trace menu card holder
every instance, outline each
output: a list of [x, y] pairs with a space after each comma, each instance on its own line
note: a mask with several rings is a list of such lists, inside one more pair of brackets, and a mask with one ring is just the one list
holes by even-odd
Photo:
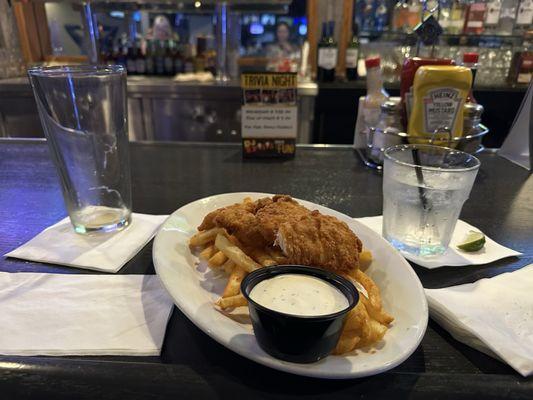
[[242, 73], [241, 78], [241, 85], [243, 92], [243, 100], [241, 126], [244, 158], [286, 158], [294, 156], [298, 126], [297, 99], [297, 78], [296, 73], [281, 73], [269, 72], [267, 73]]

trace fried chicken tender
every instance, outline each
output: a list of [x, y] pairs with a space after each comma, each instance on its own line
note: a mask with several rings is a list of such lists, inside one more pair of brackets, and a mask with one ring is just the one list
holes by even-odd
[[200, 231], [217, 227], [226, 229], [228, 233], [232, 235], [250, 251], [275, 246], [279, 246], [285, 255], [284, 262], [321, 267], [339, 273], [353, 274], [359, 267], [359, 253], [362, 249], [362, 243], [346, 224], [334, 217], [323, 215], [317, 211], [310, 211], [287, 195], [277, 195], [272, 198], [263, 198], [256, 201], [246, 201], [216, 210], [208, 214], [198, 228]]
[[287, 222], [280, 224], [276, 238], [276, 242], [287, 256], [290, 263], [320, 267], [341, 274], [353, 274], [359, 267], [359, 254], [362, 249], [362, 243], [346, 224], [334, 217], [323, 215], [316, 210], [302, 217], [296, 222]]
[[207, 215], [198, 229], [200, 231], [216, 227], [225, 228], [229, 234], [234, 236], [245, 245], [255, 247], [262, 247], [268, 245], [262, 235], [255, 215], [257, 210], [273, 202], [270, 198], [264, 198], [254, 202], [250, 201], [249, 202], [239, 203], [226, 207], [215, 210]]
[[272, 198], [272, 203], [266, 205], [258, 210], [256, 216], [259, 226], [261, 234], [268, 243], [273, 244], [275, 240], [279, 228], [281, 224], [285, 223], [294, 224], [304, 216], [308, 215], [312, 212], [298, 203], [289, 196], [285, 195], [277, 195]]

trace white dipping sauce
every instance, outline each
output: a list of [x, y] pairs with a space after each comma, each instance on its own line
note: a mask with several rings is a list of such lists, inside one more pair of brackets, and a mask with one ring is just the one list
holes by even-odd
[[335, 313], [346, 309], [349, 305], [348, 299], [338, 288], [322, 279], [307, 275], [301, 274], [282, 274], [260, 282], [253, 288], [249, 294], [250, 298], [257, 303], [269, 309], [288, 314], [303, 316], [317, 316]]

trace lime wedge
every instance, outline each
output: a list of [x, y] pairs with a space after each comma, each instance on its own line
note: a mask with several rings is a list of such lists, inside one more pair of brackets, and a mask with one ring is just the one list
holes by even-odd
[[485, 237], [483, 233], [471, 230], [466, 236], [462, 243], [457, 246], [460, 249], [467, 252], [473, 252], [478, 251], [484, 247], [485, 241]]

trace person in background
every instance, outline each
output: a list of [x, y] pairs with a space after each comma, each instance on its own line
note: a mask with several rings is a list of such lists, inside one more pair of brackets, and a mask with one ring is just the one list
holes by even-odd
[[299, 51], [298, 47], [290, 43], [290, 28], [288, 24], [284, 22], [278, 22], [276, 29], [276, 42], [267, 46], [267, 57], [272, 58], [287, 58], [291, 57], [295, 53]]
[[146, 39], [153, 40], [164, 40], [175, 39], [175, 35], [172, 27], [167, 17], [163, 15], [159, 15], [155, 17], [155, 18], [152, 26], [146, 35]]
[[300, 51], [298, 47], [290, 42], [290, 28], [288, 24], [284, 22], [278, 22], [276, 29], [276, 42], [267, 46], [266, 53], [269, 62], [266, 70], [282, 72], [295, 72], [296, 70]]

